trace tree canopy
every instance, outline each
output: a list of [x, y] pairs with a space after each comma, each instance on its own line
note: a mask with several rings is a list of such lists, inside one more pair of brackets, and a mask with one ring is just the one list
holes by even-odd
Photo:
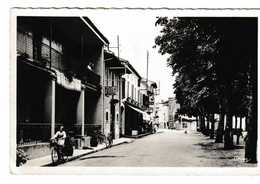
[[[158, 17], [154, 25], [162, 27], [160, 35], [155, 38], [155, 47], [159, 47], [158, 51], [163, 55], [168, 54], [167, 65], [172, 68], [172, 75], [176, 75], [176, 80], [173, 86], [177, 101], [181, 107], [180, 112], [186, 114], [196, 115], [199, 109], [204, 109], [206, 113], [212, 113], [225, 112], [227, 118], [225, 140], [225, 147], [232, 147], [231, 131], [232, 127], [232, 115], [245, 116], [250, 113], [248, 109], [252, 108], [252, 97], [253, 86], [256, 86], [256, 81], [251, 80], [256, 72], [252, 69], [256, 66], [257, 58], [257, 18], [225, 17], [175, 17], [171, 18], [165, 17]], [[225, 108], [224, 111], [219, 108]]]

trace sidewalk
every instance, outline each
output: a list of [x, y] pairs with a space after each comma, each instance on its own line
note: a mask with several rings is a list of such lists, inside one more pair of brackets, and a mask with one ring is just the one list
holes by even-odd
[[[96, 147], [92, 147], [88, 149], [74, 149], [73, 156], [69, 157], [69, 160], [67, 161], [71, 161], [73, 160], [89, 154], [106, 149], [106, 147], [103, 143], [103, 145], [99, 145]], [[30, 167], [34, 166], [38, 167], [37, 166], [41, 167], [42, 166], [50, 166], [54, 165], [52, 163], [51, 155], [49, 155], [42, 157], [33, 159], [26, 162], [23, 167], [31, 166]], [[121, 138], [119, 139], [113, 140], [113, 146], [115, 146], [126, 143], [130, 143], [134, 141], [133, 139], [129, 138]]]

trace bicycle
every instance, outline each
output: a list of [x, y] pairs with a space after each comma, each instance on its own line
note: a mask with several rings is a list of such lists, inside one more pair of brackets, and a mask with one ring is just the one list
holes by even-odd
[[107, 136], [106, 138], [108, 145], [105, 146], [108, 147], [108, 148], [113, 146], [113, 139], [111, 131]]
[[97, 135], [97, 139], [99, 144], [101, 144], [105, 143], [106, 148], [109, 148], [113, 146], [113, 140], [111, 132], [110, 134], [109, 132], [107, 136], [99, 131]]
[[56, 140], [54, 139], [52, 139], [51, 142], [51, 155], [52, 161], [54, 164], [57, 163], [62, 162], [64, 163], [68, 161], [68, 155], [67, 153], [68, 151], [65, 146], [62, 146], [58, 145]]

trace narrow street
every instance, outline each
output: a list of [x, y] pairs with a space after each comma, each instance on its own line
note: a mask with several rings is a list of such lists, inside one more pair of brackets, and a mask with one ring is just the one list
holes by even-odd
[[62, 167], [75, 166], [98, 167], [235, 167], [239, 166], [246, 167], [253, 167], [257, 164], [247, 164], [243, 162], [244, 153], [244, 149], [238, 149], [226, 151], [222, 149], [223, 145], [213, 143], [214, 141], [197, 132], [189, 132], [185, 135], [183, 131], [164, 130], [164, 132], [150, 135], [139, 139], [134, 140], [134, 142], [117, 146], [89, 155], [80, 158], [59, 166]]

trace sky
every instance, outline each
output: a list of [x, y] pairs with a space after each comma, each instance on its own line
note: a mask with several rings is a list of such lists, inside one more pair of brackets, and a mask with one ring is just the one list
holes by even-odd
[[[128, 60], [142, 77], [146, 78], [147, 74], [147, 60], [148, 62], [148, 79], [156, 82], [158, 87], [160, 86], [160, 95], [156, 96], [156, 101], [163, 99], [163, 100], [167, 100], [168, 98], [173, 96], [173, 91], [172, 86], [174, 82], [174, 79], [171, 74], [171, 68], [167, 67], [167, 56], [163, 56], [158, 52], [158, 48], [151, 48], [155, 45], [154, 40], [160, 33], [161, 27], [155, 26], [156, 17], [156, 13], [148, 10], [133, 10], [85, 10], [84, 15], [88, 16], [95, 25], [105, 37], [109, 40], [110, 44], [109, 46], [111, 51], [112, 51], [117, 55], [118, 53], [117, 48], [110, 48], [113, 47], [117, 47], [117, 36], [119, 36], [119, 47], [120, 49], [119, 56], [124, 59]], [[148, 60], [147, 57], [147, 51], [148, 53]]]

